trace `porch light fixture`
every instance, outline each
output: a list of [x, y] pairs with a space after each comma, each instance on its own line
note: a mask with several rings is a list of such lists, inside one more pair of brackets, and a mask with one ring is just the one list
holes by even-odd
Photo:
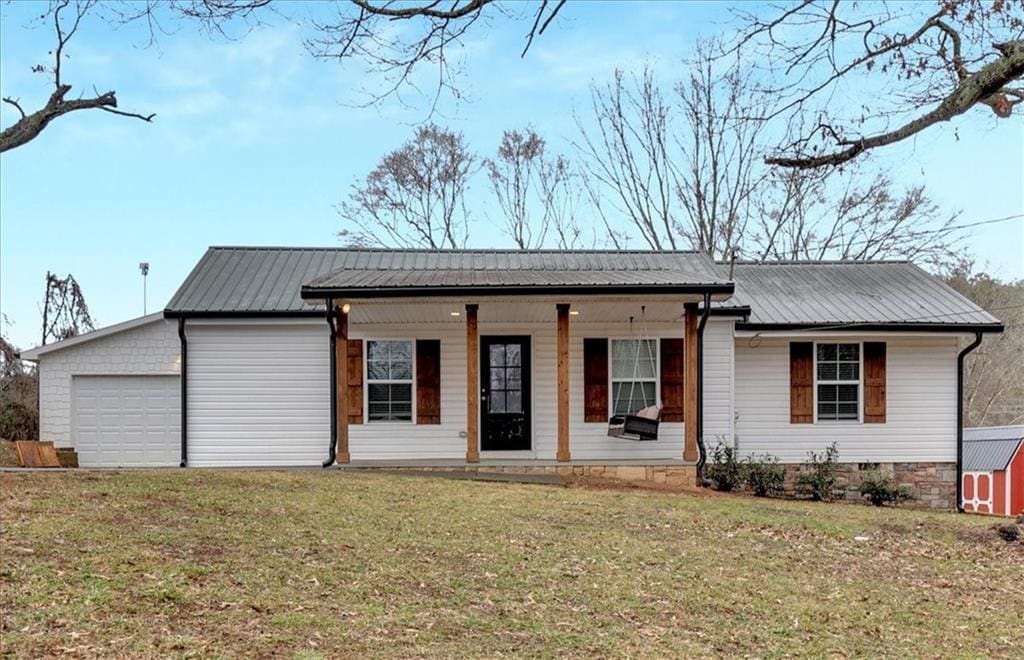
[[461, 312], [457, 311], [451, 311], [450, 314], [450, 316], [455, 317], [457, 317], [461, 316]]
[[570, 310], [569, 313], [569, 315], [573, 316], [577, 316], [580, 314], [579, 310]]
[[341, 309], [343, 313], [348, 314], [350, 311], [351, 307], [349, 303], [346, 303], [342, 305]]

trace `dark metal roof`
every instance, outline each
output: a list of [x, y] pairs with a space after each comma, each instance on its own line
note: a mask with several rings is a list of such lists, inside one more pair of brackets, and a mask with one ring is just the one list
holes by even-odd
[[[666, 293], [714, 291], [726, 296], [732, 289], [727, 266], [696, 252], [612, 251], [429, 250], [260, 247], [210, 247], [171, 300], [165, 312], [168, 316], [269, 315], [318, 314], [324, 297], [356, 296], [544, 293], [566, 291], [581, 293]], [[756, 329], [846, 325], [887, 330], [1001, 330], [998, 320], [923, 270], [907, 262], [811, 262], [739, 263], [735, 267], [735, 295], [714, 307], [750, 309], [750, 321], [737, 327]]]
[[[427, 250], [396, 250], [325, 248], [210, 247], [164, 310], [167, 315], [317, 313], [315, 307], [324, 297], [344, 295], [438, 295], [473, 290], [482, 293], [544, 293], [558, 289], [582, 292], [669, 292], [713, 290], [728, 295], [734, 287], [728, 280], [728, 269], [697, 252], [610, 251]], [[300, 289], [308, 300], [303, 301]]]
[[747, 304], [753, 309], [749, 322], [740, 327], [784, 329], [788, 327], [834, 325], [876, 326], [880, 329], [930, 329], [973, 328], [996, 331], [1002, 330], [999, 320], [937, 278], [909, 262], [867, 262], [833, 261], [829, 262], [791, 262], [737, 263], [735, 267], [736, 292], [728, 304]]
[[1013, 458], [1024, 439], [1024, 426], [1008, 426], [1004, 427], [974, 428], [964, 428], [964, 471], [980, 471], [1005, 470]]

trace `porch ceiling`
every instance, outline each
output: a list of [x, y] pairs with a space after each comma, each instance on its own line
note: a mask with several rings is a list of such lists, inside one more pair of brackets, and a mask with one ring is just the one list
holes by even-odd
[[556, 324], [556, 304], [568, 302], [571, 306], [571, 324], [588, 323], [628, 323], [631, 315], [639, 323], [641, 316], [641, 307], [646, 307], [645, 318], [650, 323], [666, 322], [682, 323], [684, 302], [697, 302], [698, 296], [675, 297], [669, 300], [659, 297], [634, 296], [629, 298], [568, 300], [563, 298], [452, 298], [421, 300], [360, 300], [351, 302], [350, 320], [352, 324], [440, 324], [463, 323], [465, 316], [465, 304], [470, 303], [479, 304], [478, 318], [480, 323], [530, 324], [545, 323]]

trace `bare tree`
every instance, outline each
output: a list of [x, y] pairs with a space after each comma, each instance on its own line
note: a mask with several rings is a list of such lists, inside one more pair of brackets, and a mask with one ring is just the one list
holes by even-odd
[[467, 242], [469, 217], [463, 201], [471, 178], [476, 169], [475, 156], [468, 148], [462, 135], [432, 124], [417, 128], [414, 139], [384, 157], [361, 185], [353, 185], [349, 199], [337, 206], [343, 221], [349, 225], [339, 232], [340, 236], [360, 245], [395, 245], [404, 247], [463, 248]]
[[580, 223], [578, 214], [582, 201], [581, 187], [579, 183], [579, 176], [565, 156], [559, 155], [552, 159], [546, 160], [539, 169], [538, 179], [544, 216], [554, 233], [557, 247], [561, 249], [577, 249], [588, 243], [592, 245], [596, 241], [593, 224], [587, 223], [590, 229], [589, 235], [585, 235], [584, 225]]
[[774, 171], [762, 187], [755, 216], [755, 225], [743, 250], [763, 260], [820, 260], [829, 259], [862, 260], [894, 258], [922, 261], [938, 267], [949, 264], [954, 257], [960, 236], [955, 225], [959, 213], [945, 213], [930, 199], [921, 184], [900, 191], [889, 177], [880, 173], [867, 177], [856, 167], [843, 172], [834, 170], [821, 172], [793, 170]]
[[987, 336], [978, 349], [968, 356], [965, 367], [965, 406], [966, 424], [972, 426], [1010, 425], [1024, 423], [1024, 372], [1020, 368], [1020, 357], [1024, 350], [1024, 279], [1013, 282], [1003, 282], [975, 269], [971, 261], [962, 261], [947, 273], [945, 279], [952, 287], [1001, 319], [1005, 327], [1004, 333], [994, 336]]
[[583, 231], [578, 222], [576, 212], [579, 205], [579, 192], [573, 185], [574, 175], [570, 162], [562, 155], [548, 157], [546, 141], [530, 127], [521, 132], [516, 130], [505, 131], [495, 157], [484, 161], [489, 181], [503, 215], [504, 229], [519, 249], [533, 249], [543, 247], [551, 235], [559, 247], [566, 248], [579, 245], [583, 237]]
[[[520, 57], [525, 56], [534, 39], [545, 32], [565, 5], [567, 0], [543, 0], [526, 5], [485, 0], [414, 0], [407, 2], [388, 0], [352, 0], [335, 5], [335, 18], [331, 21], [313, 21], [317, 36], [306, 42], [310, 52], [321, 59], [354, 59], [363, 62], [385, 82], [382, 90], [370, 93], [368, 105], [409, 88], [420, 91], [413, 74], [425, 66], [435, 71], [431, 103], [433, 108], [445, 92], [457, 98], [462, 95], [458, 83], [460, 68], [451, 51], [461, 45], [463, 37], [485, 16], [502, 17], [511, 20], [528, 20], [530, 25]], [[408, 23], [410, 28], [397, 30], [393, 27], [396, 22]]]
[[76, 111], [94, 109], [122, 116], [135, 118], [148, 122], [152, 121], [154, 114], [146, 115], [119, 110], [115, 91], [110, 91], [86, 97], [68, 98], [72, 86], [62, 78], [62, 65], [67, 56], [65, 49], [69, 41], [75, 36], [84, 18], [96, 6], [96, 0], [55, 0], [40, 20], [51, 20], [54, 28], [56, 43], [53, 53], [54, 60], [52, 67], [36, 65], [33, 71], [52, 75], [54, 90], [43, 107], [33, 112], [26, 112], [18, 99], [6, 96], [2, 100], [16, 109], [20, 116], [16, 122], [0, 132], [0, 153], [23, 145], [35, 138], [55, 119]]
[[35, 369], [26, 365], [18, 356], [18, 350], [4, 337], [0, 335], [0, 440], [34, 440], [38, 438], [38, 376]]
[[844, 169], [781, 169], [765, 164], [758, 156], [769, 138], [763, 118], [768, 104], [751, 80], [745, 63], [739, 59], [727, 67], [706, 44], [688, 65], [689, 77], [675, 85], [678, 106], [668, 106], [650, 70], [630, 82], [619, 72], [608, 87], [593, 87], [593, 129], [581, 116], [576, 117], [582, 135], [578, 145], [589, 180], [590, 197], [598, 213], [610, 227], [616, 215], [628, 221], [611, 232], [613, 245], [622, 246], [637, 235], [652, 249], [691, 247], [723, 260], [736, 252], [759, 259], [913, 259], [943, 266], [953, 258], [958, 239], [955, 213], [942, 213], [920, 185], [901, 190], [887, 175], [866, 172], [852, 163]]
[[46, 278], [46, 287], [42, 315], [42, 335], [41, 342], [44, 346], [49, 340], [60, 341], [94, 329], [94, 324], [80, 286], [70, 273], [63, 279], [48, 271]]
[[539, 175], [544, 159], [545, 141], [530, 127], [523, 132], [515, 130], [505, 131], [495, 157], [484, 161], [491, 187], [503, 216], [504, 230], [520, 249], [538, 248], [543, 246], [549, 227], [547, 214], [531, 213], [537, 186]]
[[[779, 101], [769, 117], [785, 117], [790, 123], [790, 135], [766, 162], [793, 169], [840, 165], [869, 150], [897, 143], [979, 106], [987, 107], [999, 118], [1009, 118], [1024, 99], [1024, 0], [934, 0], [927, 2], [841, 2], [837, 0], [804, 0], [739, 14], [745, 24], [735, 48], [749, 52], [752, 61], [764, 62], [762, 91]], [[851, 99], [848, 82], [859, 86]]]
[[[459, 48], [466, 33], [484, 17], [526, 22], [528, 26], [521, 55], [525, 56], [534, 39], [548, 30], [565, 5], [565, 0], [542, 0], [529, 6], [486, 0], [413, 0], [407, 3], [390, 0], [333, 0], [334, 21], [306, 21], [300, 12], [303, 5], [320, 7], [324, 3], [305, 3], [259, 0], [50, 0], [39, 21], [52, 24], [55, 34], [53, 66], [35, 65], [32, 71], [52, 75], [55, 89], [41, 109], [29, 113], [18, 97], [6, 96], [1, 100], [16, 109], [20, 118], [0, 133], [0, 153], [24, 145], [39, 135], [54, 119], [77, 111], [92, 109], [151, 122], [156, 115], [119, 110], [116, 92], [111, 91], [69, 99], [71, 87], [62, 77], [62, 66], [68, 55], [67, 46], [86, 19], [93, 18], [106, 23], [112, 32], [128, 24], [142, 24], [149, 32], [149, 43], [178, 31], [177, 21], [190, 22], [209, 35], [232, 38], [236, 36], [233, 26], [240, 25], [243, 31], [272, 20], [283, 20], [312, 25], [313, 34], [305, 42], [313, 57], [359, 62], [366, 66], [372, 80], [382, 79], [384, 84], [371, 93], [367, 105], [409, 89], [420, 91], [414, 73], [424, 68], [436, 77], [431, 96], [431, 112], [444, 92], [460, 97], [458, 59], [451, 51]], [[396, 23], [408, 26], [396, 30]]]
[[616, 70], [611, 83], [603, 86], [591, 85], [592, 130], [580, 115], [575, 116], [580, 137], [574, 143], [583, 161], [584, 179], [592, 205], [608, 230], [610, 240], [620, 247], [626, 236], [616, 218], [626, 218], [645, 244], [652, 249], [676, 249], [680, 242], [674, 198], [675, 178], [674, 166], [670, 153], [670, 108], [648, 67], [642, 73], [628, 78], [622, 70]]
[[763, 122], [749, 118], [763, 109], [750, 92], [751, 87], [744, 64], [738, 62], [721, 73], [715, 73], [720, 67], [710, 54], [710, 45], [698, 47], [696, 58], [689, 64], [689, 78], [675, 86], [681, 110], [680, 122], [673, 132], [678, 151], [675, 173], [676, 192], [682, 211], [680, 230], [692, 247], [720, 258], [728, 257], [744, 242], [747, 223], [752, 214], [755, 193], [768, 173], [758, 159]]

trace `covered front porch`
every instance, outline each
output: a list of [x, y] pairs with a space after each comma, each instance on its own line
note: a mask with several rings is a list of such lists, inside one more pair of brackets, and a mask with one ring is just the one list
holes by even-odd
[[[700, 338], [706, 333], [711, 315], [703, 313], [704, 294], [616, 295], [561, 297], [537, 295], [526, 296], [403, 298], [331, 298], [327, 321], [331, 327], [333, 461], [336, 465], [357, 468], [461, 470], [610, 477], [641, 481], [693, 483], [699, 452]], [[661, 406], [657, 439], [645, 441], [609, 436], [609, 418], [649, 405]], [[724, 330], [722, 317], [710, 322], [718, 330]]]

